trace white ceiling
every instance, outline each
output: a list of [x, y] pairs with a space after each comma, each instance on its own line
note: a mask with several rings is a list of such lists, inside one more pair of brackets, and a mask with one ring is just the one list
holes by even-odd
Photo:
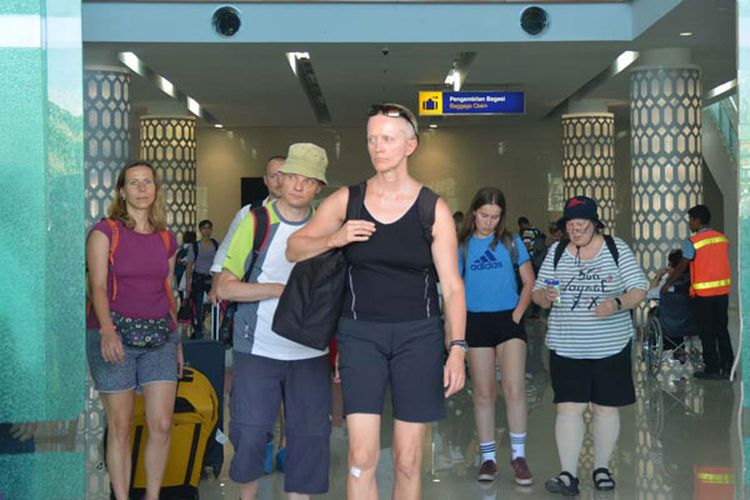
[[[694, 62], [702, 68], [705, 91], [736, 76], [736, 26], [734, 2], [730, 0], [685, 0], [633, 42], [571, 43], [394, 44], [388, 46], [388, 55], [382, 55], [383, 44], [213, 44], [85, 44], [84, 58], [87, 62], [100, 60], [120, 51], [133, 51], [149, 66], [199, 102], [226, 127], [272, 126], [317, 126], [313, 112], [285, 57], [287, 51], [308, 51], [335, 127], [362, 125], [368, 104], [393, 100], [416, 108], [417, 91], [439, 88], [453, 60], [459, 52], [473, 51], [477, 54], [463, 89], [525, 90], [527, 106], [527, 116], [487, 117], [451, 117], [443, 120], [442, 126], [528, 123], [541, 120], [554, 108], [609, 65], [621, 51], [675, 46], [692, 48]], [[598, 87], [589, 97], [604, 99], [622, 107], [628, 100], [627, 72]], [[132, 91], [134, 108], [141, 109], [170, 101], [147, 81], [135, 76]], [[686, 38], [678, 36], [682, 31], [692, 31], [694, 36]]]

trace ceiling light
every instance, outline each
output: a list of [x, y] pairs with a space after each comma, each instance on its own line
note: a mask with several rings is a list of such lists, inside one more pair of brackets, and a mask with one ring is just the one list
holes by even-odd
[[308, 52], [287, 52], [286, 55], [291, 68], [294, 74], [297, 75], [297, 61], [305, 59], [308, 60], [311, 58]]
[[225, 127], [222, 124], [218, 123], [217, 123], [213, 125], [215, 126], [214, 127], [218, 129], [221, 129]]
[[452, 62], [451, 68], [448, 72], [444, 81], [444, 84], [448, 86], [452, 86], [454, 92], [458, 92], [462, 87], [469, 72], [470, 66], [476, 56], [476, 52], [460, 52]]
[[737, 85], [737, 79], [733, 79], [717, 86], [710, 90], [706, 94], [705, 99], [712, 99], [736, 89]]
[[689, 37], [693, 35], [693, 33], [688, 31], [684, 31], [686, 32], [681, 32], [680, 31], [679, 36], [684, 37]]
[[158, 87], [166, 94], [171, 97], [176, 97], [175, 92], [175, 87], [170, 81], [163, 77], [157, 74], [157, 78], [156, 82]]
[[143, 70], [142, 63], [135, 53], [131, 52], [121, 52], [118, 56], [119, 60], [127, 67], [132, 71], [140, 76], [144, 76], [142, 75]]
[[192, 113], [206, 121], [210, 125], [215, 125], [220, 122], [199, 104], [198, 101], [188, 95], [175, 86], [172, 82], [156, 72], [148, 66], [133, 52], [119, 52], [118, 57], [119, 61], [137, 75], [150, 82], [160, 90], [186, 107]]
[[617, 57], [612, 66], [612, 77], [620, 73], [638, 59], [640, 53], [636, 51], [624, 51]]
[[437, 129], [438, 127], [438, 125], [433, 123], [431, 124], [429, 124], [429, 128], [433, 129]]
[[303, 89], [316, 117], [318, 123], [331, 123], [331, 117], [318, 80], [315, 74], [310, 55], [308, 52], [287, 52], [286, 56], [292, 70]]
[[188, 96], [186, 102], [187, 100], [187, 109], [196, 115], [199, 116], [201, 115], [201, 107], [199, 103], [193, 98]]

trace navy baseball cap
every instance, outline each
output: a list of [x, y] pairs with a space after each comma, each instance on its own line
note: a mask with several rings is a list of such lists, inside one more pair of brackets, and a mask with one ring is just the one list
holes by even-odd
[[562, 230], [569, 219], [584, 219], [594, 221], [599, 229], [605, 227], [599, 218], [598, 211], [598, 207], [596, 201], [591, 198], [584, 196], [575, 196], [567, 201], [564, 208], [563, 215], [558, 224]]

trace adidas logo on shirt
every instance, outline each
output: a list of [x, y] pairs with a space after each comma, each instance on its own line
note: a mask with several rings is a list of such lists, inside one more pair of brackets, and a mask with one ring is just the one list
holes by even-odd
[[503, 265], [492, 253], [489, 249], [473, 262], [470, 267], [472, 271], [476, 271], [485, 270], [495, 269], [503, 267]]

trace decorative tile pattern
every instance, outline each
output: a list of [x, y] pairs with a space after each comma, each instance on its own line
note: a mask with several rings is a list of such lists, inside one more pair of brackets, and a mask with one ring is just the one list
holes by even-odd
[[587, 113], [585, 114], [567, 114], [562, 116], [563, 136], [563, 196], [565, 200], [582, 194], [598, 201], [600, 217], [607, 227], [607, 233], [615, 234], [615, 192], [614, 169], [614, 115], [610, 113]]
[[703, 196], [701, 133], [701, 76], [699, 68], [640, 68], [631, 73], [631, 138], [633, 230], [633, 249], [641, 265], [649, 276], [665, 266], [667, 253], [689, 235], [686, 212], [690, 207], [702, 202]]
[[106, 215], [106, 211], [113, 198], [114, 187], [119, 170], [129, 161], [129, 151], [131, 138], [130, 127], [130, 90], [131, 78], [127, 70], [118, 71], [114, 69], [87, 69], [84, 73], [84, 151], [86, 216], [88, 228]]
[[195, 230], [196, 220], [196, 193], [195, 142], [196, 120], [191, 117], [147, 117], [141, 118], [141, 157], [154, 165], [162, 181], [168, 219], [169, 228], [178, 235], [187, 230]]

